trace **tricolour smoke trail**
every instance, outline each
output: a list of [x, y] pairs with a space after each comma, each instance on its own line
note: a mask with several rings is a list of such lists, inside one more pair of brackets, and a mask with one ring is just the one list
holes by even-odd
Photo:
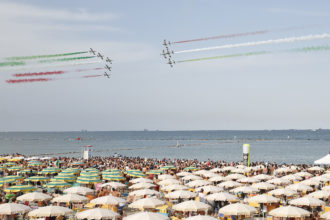
[[223, 35], [214, 36], [210, 37], [199, 38], [195, 39], [186, 40], [171, 42], [174, 44], [186, 43], [190, 42], [201, 41], [209, 40], [220, 39], [232, 38], [236, 37], [240, 37], [254, 35], [264, 34], [270, 32], [267, 30], [261, 30], [259, 31], [249, 32], [239, 33]]
[[298, 52], [302, 53], [311, 52], [325, 51], [330, 50], [330, 46], [326, 45], [322, 45], [324, 46], [313, 46], [298, 48], [291, 49], [287, 50], [277, 51], [259, 51], [246, 53], [242, 53], [225, 55], [217, 56], [207, 57], [192, 59], [183, 60], [177, 61], [178, 63], [189, 62], [200, 61], [218, 59], [231, 58], [244, 56], [261, 55], [274, 53], [293, 52]]
[[266, 54], [271, 52], [265, 51], [259, 51], [255, 52], [243, 53], [233, 54], [225, 55], [209, 57], [200, 58], [192, 59], [183, 60], [177, 61], [178, 63], [189, 62], [200, 61], [209, 60], [218, 59], [229, 58], [245, 56], [260, 55]]
[[231, 48], [235, 48], [251, 46], [264, 45], [269, 44], [286, 43], [290, 43], [298, 41], [303, 41], [321, 39], [330, 38], [330, 34], [322, 34], [318, 35], [310, 35], [298, 37], [282, 38], [283, 39], [268, 40], [262, 41], [250, 42], [234, 44], [230, 44], [212, 47], [193, 49], [185, 50], [174, 52], [175, 54], [186, 53], [203, 51], [214, 50]]
[[43, 55], [27, 56], [23, 56], [9, 57], [5, 59], [9, 60], [29, 60], [33, 59], [50, 58], [54, 57], [69, 56], [83, 54], [88, 53], [88, 51], [80, 51], [82, 52], [77, 52], [65, 53], [57, 54]]
[[10, 79], [6, 81], [7, 83], [11, 84], [24, 83], [41, 82], [45, 82], [59, 80], [77, 79], [86, 78], [90, 78], [101, 77], [104, 75], [87, 75], [78, 77], [62, 78], [42, 78], [18, 79]]
[[39, 63], [49, 63], [58, 62], [69, 61], [82, 60], [94, 58], [97, 56], [85, 56], [83, 57], [76, 57], [66, 58], [54, 59], [44, 60], [40, 60]]
[[23, 73], [18, 73], [12, 75], [15, 77], [28, 77], [35, 76], [52, 75], [58, 75], [71, 72], [76, 72], [91, 71], [98, 70], [102, 70], [105, 68], [91, 68], [89, 69], [81, 69], [66, 71], [61, 70], [59, 71], [55, 71], [39, 72]]
[[0, 67], [16, 66], [21, 66], [26, 64], [23, 62], [0, 62]]

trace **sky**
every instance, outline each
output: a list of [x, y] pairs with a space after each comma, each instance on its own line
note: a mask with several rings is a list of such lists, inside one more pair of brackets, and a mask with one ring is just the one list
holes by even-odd
[[271, 54], [182, 63], [176, 63], [172, 69], [160, 55], [163, 40], [176, 41], [228, 34], [265, 30], [270, 30], [267, 34], [172, 45], [172, 49], [176, 51], [256, 41], [330, 33], [330, 1], [309, 1], [305, 0], [251, 1], [239, 0], [235, 1], [213, 0], [123, 1], [101, 0], [96, 1], [78, 0], [69, 1], [65, 0], [49, 1], [40, 0], [18, 1], [5, 1], [0, 1], [0, 58], [14, 56], [47, 54], [87, 50], [91, 47], [113, 59], [112, 78], [79, 79], [65, 80], [43, 83], [27, 83], [12, 85], [5, 82], [12, 73], [0, 68], [0, 131], [78, 131], [83, 129], [99, 131], [116, 130], [234, 130], [277, 129], [305, 129], [330, 128], [329, 99], [330, 88], [329, 59], [330, 51], [303, 53], [282, 52], [290, 49], [311, 46], [330, 45], [330, 39], [316, 40], [179, 54], [174, 54], [173, 60], [180, 60], [258, 51], [275, 51]]

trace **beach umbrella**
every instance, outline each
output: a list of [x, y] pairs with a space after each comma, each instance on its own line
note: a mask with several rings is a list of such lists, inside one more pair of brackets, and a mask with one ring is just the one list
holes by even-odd
[[185, 220], [217, 220], [219, 219], [211, 216], [198, 215], [196, 216], [185, 218]]
[[246, 177], [244, 178], [238, 179], [237, 182], [244, 183], [257, 183], [261, 181], [257, 179], [252, 177]]
[[204, 178], [195, 175], [189, 174], [191, 175], [187, 175], [182, 178], [182, 180], [188, 181], [197, 180], [201, 180]]
[[283, 168], [279, 168], [274, 171], [274, 173], [288, 173], [292, 171], [290, 168], [286, 167], [281, 167]]
[[69, 175], [67, 176], [63, 175], [61, 176], [57, 175], [59, 176], [55, 176], [53, 179], [53, 180], [58, 181], [73, 182], [77, 181], [76, 180], [76, 177], [74, 176]]
[[159, 192], [155, 190], [146, 189], [143, 189], [139, 190], [133, 191], [128, 194], [131, 196], [137, 196], [152, 195], [157, 195], [161, 194]]
[[49, 217], [66, 216], [74, 214], [74, 211], [68, 208], [59, 206], [44, 206], [46, 207], [41, 207], [30, 212], [28, 214], [29, 217], [40, 217], [38, 218]]
[[45, 185], [47, 188], [58, 188], [71, 187], [71, 184], [67, 183], [68, 182], [64, 182], [60, 181], [62, 182], [50, 182]]
[[259, 195], [251, 197], [248, 200], [248, 202], [259, 203], [277, 203], [281, 200], [275, 197], [264, 194], [261, 195]]
[[299, 184], [293, 184], [286, 187], [286, 189], [288, 189], [298, 191], [313, 191], [313, 188], [309, 186], [303, 184], [297, 183]]
[[83, 219], [92, 220], [97, 219], [95, 220], [108, 219], [115, 219], [120, 217], [121, 216], [117, 213], [107, 209], [97, 208], [93, 208], [95, 209], [92, 209], [80, 212], [76, 214], [76, 218], [79, 219]]
[[189, 171], [198, 170], [198, 168], [194, 167], [187, 167], [183, 169], [185, 170], [183, 171]]
[[325, 205], [325, 201], [324, 203], [323, 201], [316, 198], [311, 197], [307, 196], [304, 196], [304, 197], [291, 200], [289, 202], [290, 205], [301, 206], [310, 206], [312, 207]]
[[25, 192], [34, 191], [37, 189], [33, 186], [29, 185], [15, 185], [17, 186], [12, 186], [5, 189], [4, 191], [7, 192]]
[[317, 171], [324, 171], [324, 168], [318, 166], [314, 166], [307, 169], [309, 171], [314, 171], [312, 172]]
[[233, 181], [227, 181], [223, 182], [217, 185], [220, 187], [227, 189], [237, 187], [244, 185], [243, 184]]
[[208, 179], [208, 181], [213, 182], [221, 182], [226, 180], [225, 177], [218, 175], [219, 176], [210, 177], [212, 178]]
[[94, 193], [94, 190], [91, 189], [86, 187], [78, 186], [74, 186], [76, 187], [71, 187], [64, 190], [64, 193], [70, 193], [84, 195], [91, 193]]
[[227, 180], [236, 180], [240, 179], [245, 178], [245, 176], [241, 174], [230, 174], [224, 178]]
[[123, 220], [168, 220], [170, 219], [166, 216], [162, 214], [155, 213], [149, 212], [138, 212], [140, 213], [136, 213], [123, 218]]
[[30, 177], [24, 180], [26, 181], [35, 182], [40, 182], [38, 181], [42, 182], [49, 181], [49, 178], [48, 178], [44, 176], [34, 176]]
[[83, 171], [92, 172], [99, 172], [99, 170], [95, 168], [91, 167], [86, 169]]
[[93, 178], [83, 177], [79, 176], [81, 177], [78, 177], [76, 182], [82, 184], [89, 184], [100, 183], [101, 181], [101, 180], [97, 178]]
[[330, 191], [330, 185], [322, 187], [322, 190], [326, 191]]
[[187, 184], [185, 184], [189, 187], [193, 187], [193, 188], [207, 185], [211, 185], [211, 182], [206, 180], [195, 180], [193, 181], [192, 181]]
[[292, 174], [289, 175], [287, 175], [280, 178], [288, 180], [293, 181], [301, 181], [302, 179], [302, 177]]
[[159, 175], [164, 172], [162, 171], [164, 170], [151, 170], [145, 173], [148, 174], [152, 174]]
[[235, 193], [239, 193], [240, 192], [250, 194], [258, 192], [259, 190], [255, 188], [247, 186], [241, 186], [243, 187], [238, 187], [231, 190], [230, 191]]
[[44, 169], [39, 173], [46, 174], [50, 174], [59, 173], [61, 170], [59, 168], [53, 167], [48, 167]]
[[196, 193], [184, 190], [177, 190], [179, 191], [175, 191], [165, 195], [166, 198], [173, 199], [180, 199], [178, 198], [185, 199], [194, 198], [198, 195]]
[[109, 183], [105, 183], [101, 185], [101, 187], [105, 187], [110, 186], [112, 188], [118, 189], [119, 188], [126, 188], [127, 186], [127, 185], [122, 183], [116, 182], [107, 182]]
[[188, 175], [192, 175], [192, 173], [184, 171], [177, 173], [176, 175], [180, 177], [187, 176]]
[[7, 170], [10, 171], [16, 171], [24, 169], [24, 167], [20, 166], [11, 166], [13, 167], [8, 167]]
[[262, 181], [267, 180], [269, 180], [273, 178], [273, 177], [268, 175], [262, 174], [260, 174], [253, 177], [255, 178]]
[[86, 202], [90, 200], [86, 197], [76, 194], [67, 194], [65, 195], [59, 196], [54, 198], [51, 202], [55, 202], [72, 203], [77, 203]]
[[203, 186], [196, 189], [197, 192], [199, 192], [203, 190], [204, 193], [215, 193], [219, 192], [224, 191], [224, 189], [220, 187], [211, 185], [205, 185], [207, 186]]
[[175, 177], [171, 175], [167, 174], [161, 174], [163, 175], [159, 175], [158, 178], [159, 180], [174, 179], [175, 179]]
[[[197, 175], [201, 175], [202, 176], [209, 173], [211, 171], [204, 170], [197, 170], [199, 171], [195, 171], [194, 174]], [[212, 173], [213, 172], [211, 172], [211, 173]]]
[[255, 208], [245, 204], [240, 203], [236, 203], [234, 204], [230, 204], [225, 206], [220, 209], [219, 208], [219, 213], [222, 214], [227, 215], [244, 216], [250, 216], [258, 211]]
[[102, 179], [106, 180], [115, 181], [122, 181], [126, 180], [126, 178], [122, 176], [118, 176], [108, 175], [103, 175]]
[[319, 199], [325, 199], [329, 197], [330, 197], [330, 191], [320, 190], [313, 192], [307, 195], [307, 196]]
[[126, 200], [125, 200], [121, 198], [110, 195], [106, 196], [99, 197], [90, 201], [90, 203], [94, 204], [105, 205], [119, 205], [121, 203], [126, 203]]
[[188, 188], [189, 187], [182, 185], [178, 184], [174, 184], [172, 185], [164, 186], [162, 189], [165, 191], [182, 190], [187, 190]]
[[268, 192], [268, 194], [276, 196], [292, 196], [298, 194], [297, 191], [283, 188], [279, 189], [276, 189]]
[[3, 164], [3, 165], [7, 167], [11, 166], [15, 166], [18, 164], [14, 162], [8, 162]]
[[76, 161], [78, 162], [73, 162], [72, 165], [83, 165], [85, 163], [81, 161]]
[[145, 199], [140, 199], [132, 203], [128, 206], [129, 208], [144, 209], [149, 208], [153, 209], [157, 207], [165, 204], [165, 201], [159, 200], [160, 199], [150, 198], [143, 198]]
[[330, 177], [328, 176], [323, 176], [325, 175], [321, 176], [317, 176], [310, 178], [310, 180], [314, 180], [320, 182], [324, 182], [322, 183], [329, 182], [330, 181]]
[[272, 184], [264, 182], [260, 182], [260, 183], [253, 184], [252, 187], [260, 190], [272, 190], [276, 188], [276, 186]]
[[32, 209], [28, 206], [20, 204], [12, 203], [6, 203], [4, 204], [0, 204], [0, 215], [10, 215], [14, 214], [25, 213], [31, 210]]
[[196, 212], [201, 211], [206, 211], [212, 208], [211, 207], [211, 206], [202, 202], [194, 201], [193, 201], [189, 200], [191, 201], [186, 201], [175, 205], [171, 208], [177, 211], [188, 212], [192, 211]]
[[302, 171], [303, 172], [299, 172], [295, 174], [296, 176], [305, 177], [310, 177], [314, 176], [310, 173]]
[[164, 166], [159, 169], [163, 170], [169, 170], [176, 169], [176, 167], [172, 165], [166, 165], [168, 166]]
[[25, 170], [21, 170], [20, 169], [19, 174], [28, 173], [35, 173], [33, 174], [37, 173], [37, 171], [28, 169], [23, 169]]
[[330, 211], [326, 212], [320, 216], [321, 218], [329, 220], [330, 218], [330, 212], [328, 212]]
[[40, 161], [33, 160], [28, 162], [28, 166], [40, 166], [44, 164]]
[[156, 184], [163, 186], [171, 185], [176, 184], [180, 184], [180, 181], [175, 179], [166, 179], [164, 180], [159, 182]]
[[141, 183], [137, 183], [129, 187], [129, 189], [144, 189], [151, 188], [155, 187], [155, 185], [150, 183], [144, 182], [139, 182]]
[[320, 185], [321, 182], [314, 179], [306, 179], [308, 180], [301, 181], [300, 184], [303, 184], [309, 186], [316, 186]]
[[152, 183], [154, 182], [150, 179], [142, 178], [137, 178], [129, 181], [134, 184], [137, 183], [145, 182], [146, 183]]
[[221, 169], [224, 171], [230, 171], [236, 169], [235, 167], [231, 166], [227, 166]]
[[222, 169], [220, 168], [214, 168], [210, 170], [210, 172], [217, 173], [223, 172], [222, 171]]
[[232, 170], [231, 169], [231, 173], [238, 173], [243, 174], [247, 172], [249, 172], [244, 168], [236, 168]]
[[34, 202], [39, 201], [44, 201], [51, 200], [52, 198], [52, 197], [46, 194], [38, 192], [31, 192], [33, 193], [28, 193], [21, 196], [17, 197], [17, 200], [25, 202], [24, 201]]
[[310, 216], [310, 212], [309, 212], [304, 209], [292, 206], [284, 206], [279, 208], [273, 209], [273, 210], [269, 212], [269, 216], [270, 215], [274, 217], [291, 218], [300, 218]]
[[216, 193], [206, 196], [206, 200], [213, 201], [223, 201], [234, 202], [238, 201], [238, 198], [236, 196], [226, 192], [219, 192], [221, 193]]
[[3, 180], [3, 182], [9, 181], [12, 180], [19, 180], [24, 179], [24, 177], [16, 175], [9, 175], [11, 176], [6, 176], [1, 179], [0, 181]]
[[17, 181], [14, 179], [8, 179], [0, 178], [0, 185], [2, 185], [6, 183], [14, 183]]
[[273, 178], [275, 179], [268, 180], [267, 183], [269, 183], [277, 185], [286, 185], [291, 183], [291, 181], [286, 179], [278, 178]]

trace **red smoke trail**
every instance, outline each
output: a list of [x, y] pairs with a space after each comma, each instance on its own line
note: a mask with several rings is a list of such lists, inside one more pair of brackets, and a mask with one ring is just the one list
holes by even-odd
[[87, 75], [82, 77], [83, 78], [88, 78], [97, 77], [104, 76], [102, 75]]
[[173, 42], [175, 44], [191, 42], [200, 41], [216, 39], [220, 39], [231, 38], [245, 36], [253, 35], [264, 34], [270, 32], [267, 30], [260, 30], [262, 31], [258, 31], [250, 32], [240, 33], [224, 35], [214, 36], [210, 37], [200, 38], [188, 40], [179, 41]]
[[51, 78], [35, 78], [33, 79], [24, 79], [12, 80], [8, 80], [5, 82], [10, 83], [20, 83], [35, 82], [44, 82], [54, 80]]
[[34, 76], [51, 75], [57, 75], [66, 73], [71, 72], [77, 72], [90, 71], [97, 70], [101, 70], [104, 68], [92, 68], [90, 69], [79, 69], [71, 71], [62, 71], [64, 70], [59, 71], [55, 71], [41, 72], [24, 73], [21, 73], [13, 74], [14, 77], [27, 77]]

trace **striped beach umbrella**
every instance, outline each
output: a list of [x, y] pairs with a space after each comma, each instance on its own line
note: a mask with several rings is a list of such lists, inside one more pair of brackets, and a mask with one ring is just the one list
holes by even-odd
[[34, 191], [37, 189], [33, 186], [29, 185], [17, 185], [15, 186], [9, 187], [4, 190], [6, 192], [29, 192]]
[[24, 169], [24, 167], [20, 166], [11, 166], [13, 167], [8, 167], [7, 170], [10, 171], [18, 171]]
[[17, 163], [13, 162], [8, 162], [4, 164], [3, 165], [7, 167], [13, 166], [17, 166]]
[[76, 180], [76, 177], [74, 176], [55, 176], [53, 179], [57, 181], [73, 182], [77, 181]]
[[33, 160], [28, 162], [28, 166], [41, 166], [43, 163], [40, 161]]
[[184, 168], [185, 171], [192, 170], [198, 170], [198, 168], [194, 167], [190, 167], [192, 166]]
[[44, 169], [39, 173], [44, 174], [52, 174], [59, 173], [61, 170], [59, 168], [53, 167], [49, 167]]
[[110, 175], [107, 175], [103, 176], [104, 181], [105, 180], [114, 181], [121, 181], [126, 180], [126, 178], [122, 176], [114, 176]]
[[98, 178], [94, 178], [84, 177], [79, 176], [81, 177], [78, 177], [76, 182], [82, 184], [88, 184], [99, 183], [102, 181]]
[[55, 182], [50, 182], [45, 185], [47, 188], [60, 188], [71, 187], [72, 185], [66, 182], [62, 181], [57, 181]]
[[24, 177], [17, 175], [12, 175], [4, 177], [1, 179], [8, 180], [17, 180], [24, 179]]
[[48, 178], [44, 176], [34, 176], [30, 177], [26, 179], [25, 180], [25, 181], [36, 182], [40, 181], [41, 182], [49, 181], [49, 178]]
[[169, 170], [176, 169], [176, 167], [172, 165], [166, 165], [168, 166], [164, 166], [159, 169], [163, 170]]
[[83, 165], [84, 163], [85, 162], [78, 161], [71, 164], [74, 165]]
[[13, 183], [17, 181], [14, 179], [8, 179], [0, 178], [0, 185], [2, 186], [7, 183]]
[[151, 170], [145, 173], [148, 174], [152, 174], [159, 175], [163, 173], [163, 171], [161, 170]]
[[37, 171], [28, 169], [23, 169], [25, 170], [20, 170], [19, 173], [37, 173]]
[[99, 174], [98, 173], [86, 172], [81, 172], [80, 175], [80, 177], [97, 178], [99, 178]]

